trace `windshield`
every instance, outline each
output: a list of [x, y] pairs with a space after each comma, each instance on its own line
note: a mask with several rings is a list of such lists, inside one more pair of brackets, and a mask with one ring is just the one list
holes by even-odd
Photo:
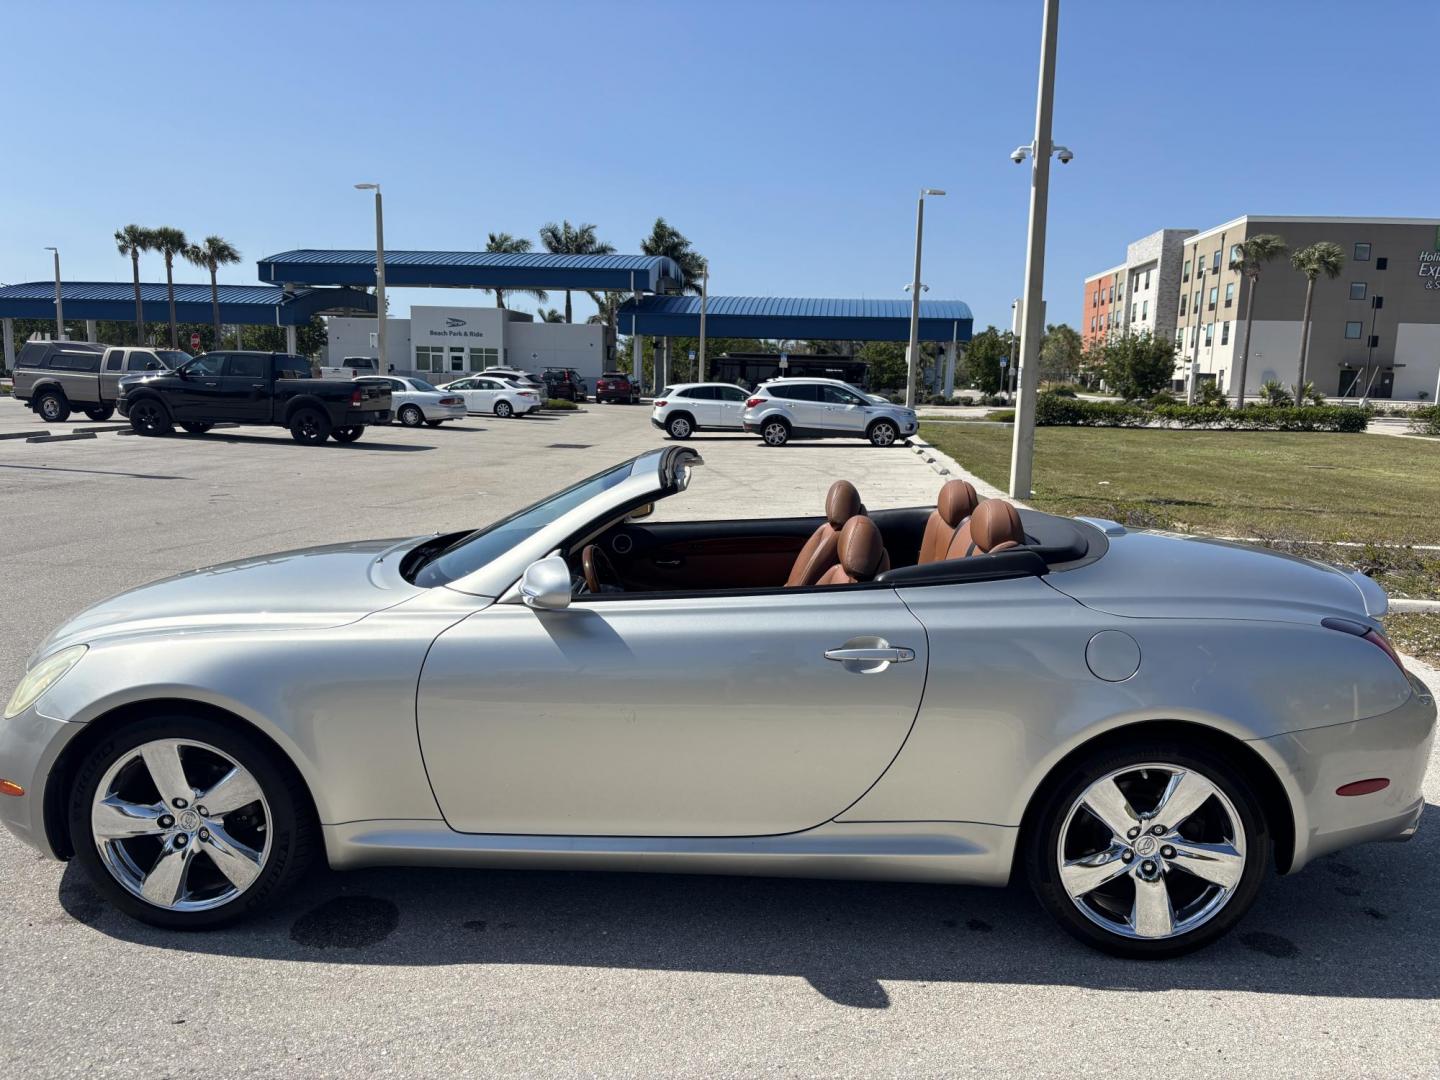
[[619, 484], [629, 477], [634, 467], [634, 461], [628, 461], [581, 481], [577, 484], [485, 528], [462, 537], [422, 564], [413, 577], [414, 584], [427, 588], [447, 584], [472, 573], [555, 521], [566, 513], [602, 492]]
[[437, 387], [422, 379], [412, 377], [409, 380], [411, 386], [416, 390], [424, 392], [439, 392]]

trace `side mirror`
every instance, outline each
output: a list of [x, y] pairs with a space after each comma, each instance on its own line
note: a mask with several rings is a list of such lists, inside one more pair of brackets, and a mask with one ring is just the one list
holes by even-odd
[[525, 571], [520, 584], [520, 593], [525, 605], [543, 610], [563, 610], [571, 604], [572, 590], [570, 570], [565, 560], [558, 556], [550, 556], [530, 564]]
[[630, 512], [626, 517], [625, 521], [634, 521], [643, 519], [652, 515], [655, 510], [655, 504], [651, 502], [638, 507]]

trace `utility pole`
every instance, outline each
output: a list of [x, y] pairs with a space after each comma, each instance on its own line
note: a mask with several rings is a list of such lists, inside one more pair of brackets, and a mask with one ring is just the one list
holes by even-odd
[[1043, 331], [1043, 308], [1044, 262], [1050, 162], [1053, 149], [1052, 130], [1059, 0], [1044, 0], [1041, 55], [1034, 140], [1031, 148], [1032, 178], [1024, 293], [1024, 331], [1022, 336], [1009, 491], [1011, 498], [1028, 498], [1032, 491], [1036, 389], [1038, 384], [1039, 348]]
[[354, 186], [359, 190], [374, 190], [376, 229], [376, 281], [378, 373], [383, 374], [387, 371], [387, 313], [386, 308], [382, 195], [379, 183], [360, 183]]
[[941, 189], [925, 188], [920, 191], [917, 204], [914, 271], [911, 289], [911, 308], [907, 362], [906, 406], [913, 409], [916, 404], [919, 358], [918, 325], [920, 308], [922, 252], [924, 213], [924, 202], [927, 195], [942, 196], [946, 193]]
[[702, 266], [701, 285], [701, 302], [699, 326], [697, 381], [706, 382], [706, 345], [707, 341], [706, 328], [707, 303], [708, 298], [708, 261]]
[[56, 318], [56, 340], [62, 341], [66, 339], [64, 326], [61, 269], [59, 252], [57, 247], [47, 247], [54, 255], [54, 275]]

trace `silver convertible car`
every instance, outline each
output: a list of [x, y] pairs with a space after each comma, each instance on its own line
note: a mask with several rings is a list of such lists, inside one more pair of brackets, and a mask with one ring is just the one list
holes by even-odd
[[1021, 873], [1065, 929], [1092, 946], [1135, 957], [1170, 956], [1214, 940], [1243, 916], [1270, 870], [1292, 874], [1320, 855], [1363, 841], [1405, 839], [1417, 828], [1436, 712], [1430, 690], [1407, 674], [1379, 627], [1386, 597], [1369, 579], [1287, 555], [1021, 510], [952, 480], [929, 507], [868, 512], [853, 485], [837, 481], [819, 518], [649, 521], [656, 501], [683, 498], [701, 457], [674, 445], [625, 461], [480, 531], [308, 549], [202, 569], [127, 592], [71, 619], [38, 648], [0, 723], [0, 817], [14, 834], [53, 858], [75, 858], [117, 908], [161, 927], [213, 927], [272, 901], [321, 853], [334, 868], [395, 864], [793, 875], [1001, 885]]

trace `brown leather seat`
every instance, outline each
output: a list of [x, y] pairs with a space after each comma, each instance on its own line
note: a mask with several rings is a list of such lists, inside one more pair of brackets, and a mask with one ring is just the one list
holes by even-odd
[[925, 564], [945, 559], [950, 545], [961, 525], [974, 511], [980, 500], [972, 484], [956, 478], [944, 484], [938, 496], [936, 508], [928, 518], [919, 552], [918, 563]]
[[972, 555], [995, 553], [1015, 548], [1027, 542], [1023, 526], [1017, 510], [1012, 504], [1000, 499], [986, 499], [979, 504], [970, 517], [958, 530], [947, 551], [946, 559], [964, 558]]
[[829, 570], [838, 564], [838, 539], [841, 531], [852, 518], [865, 512], [858, 490], [849, 481], [837, 480], [831, 485], [826, 498], [826, 521], [819, 526], [807, 541], [796, 558], [786, 582], [786, 587], [803, 587], [813, 585]]
[[873, 580], [889, 562], [880, 531], [872, 520], [864, 516], [856, 516], [850, 520], [840, 532], [838, 543], [839, 563], [826, 572], [816, 584], [825, 585], [851, 584]]

